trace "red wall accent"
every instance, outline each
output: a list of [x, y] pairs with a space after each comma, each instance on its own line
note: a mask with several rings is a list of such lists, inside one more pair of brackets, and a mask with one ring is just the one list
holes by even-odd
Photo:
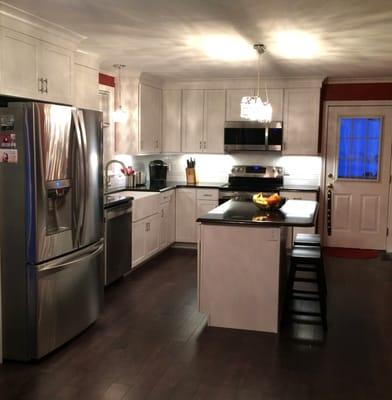
[[101, 73], [99, 73], [99, 84], [100, 84], [108, 86], [115, 87], [115, 78], [112, 76]]
[[324, 85], [322, 92], [322, 100], [326, 101], [337, 100], [335, 101], [375, 100], [392, 100], [392, 83], [388, 82], [383, 83], [377, 83], [331, 84]]

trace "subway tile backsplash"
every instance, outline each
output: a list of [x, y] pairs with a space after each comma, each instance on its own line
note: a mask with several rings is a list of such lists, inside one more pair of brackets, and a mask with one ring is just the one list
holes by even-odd
[[[237, 153], [229, 155], [199, 154], [187, 154], [175, 155], [161, 154], [145, 156], [140, 156], [118, 155], [114, 158], [121, 160], [127, 165], [131, 165], [138, 170], [144, 170], [148, 181], [149, 176], [148, 171], [148, 165], [151, 160], [158, 159], [165, 161], [169, 165], [168, 178], [169, 181], [186, 181], [185, 173], [186, 160], [191, 157], [196, 159], [196, 168], [197, 180], [200, 182], [227, 182], [228, 176], [233, 165], [244, 164], [251, 164], [272, 165], [283, 166], [285, 173], [284, 182], [288, 185], [302, 185], [317, 186], [320, 184], [321, 164], [321, 157], [311, 156], [282, 156], [272, 153]], [[117, 177], [114, 180], [114, 185], [121, 185], [123, 180], [118, 168], [114, 171]]]

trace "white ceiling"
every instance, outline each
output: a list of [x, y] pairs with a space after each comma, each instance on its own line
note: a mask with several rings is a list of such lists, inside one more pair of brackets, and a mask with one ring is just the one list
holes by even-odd
[[[251, 50], [247, 59], [238, 59], [233, 45], [228, 44], [233, 50], [228, 59], [222, 60], [206, 54], [197, 44], [201, 41], [214, 35], [225, 35], [229, 38], [249, 42], [250, 50], [253, 43], [260, 41], [267, 45], [268, 53], [263, 57], [264, 73], [269, 76], [287, 76], [372, 77], [391, 76], [392, 56], [391, 46], [392, 32], [392, 4], [390, 0], [268, 0], [49, 0], [9, 0], [7, 3], [75, 31], [88, 37], [81, 45], [81, 49], [99, 54], [102, 68], [110, 72], [113, 63], [126, 63], [129, 70], [176, 78], [198, 78], [243, 77], [254, 76], [256, 69], [256, 53]], [[296, 56], [304, 49], [289, 43], [289, 49], [296, 50], [294, 55], [287, 53], [279, 47], [278, 34], [285, 31], [291, 39], [297, 30], [314, 40], [315, 56], [302, 60]]]

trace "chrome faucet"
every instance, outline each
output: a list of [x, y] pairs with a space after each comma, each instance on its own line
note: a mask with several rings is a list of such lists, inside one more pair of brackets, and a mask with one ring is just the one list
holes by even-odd
[[109, 188], [110, 184], [110, 177], [108, 174], [108, 172], [109, 166], [115, 163], [119, 163], [122, 167], [125, 175], [125, 172], [127, 168], [124, 163], [118, 160], [111, 160], [109, 161], [108, 161], [105, 167], [105, 184], [106, 190]]

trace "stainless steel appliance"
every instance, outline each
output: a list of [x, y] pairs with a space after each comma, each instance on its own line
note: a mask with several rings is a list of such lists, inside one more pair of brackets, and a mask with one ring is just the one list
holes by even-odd
[[168, 167], [167, 163], [161, 160], [154, 160], [149, 163], [150, 183], [150, 185], [162, 185], [166, 184], [166, 182]]
[[224, 129], [224, 151], [227, 153], [242, 151], [282, 151], [283, 131], [283, 124], [279, 121], [275, 121], [268, 123], [263, 123], [251, 121], [226, 121]]
[[231, 173], [229, 174], [228, 183], [220, 187], [219, 192], [219, 204], [221, 204], [228, 200], [237, 198], [246, 199], [251, 199], [254, 194], [260, 192], [268, 193], [279, 192], [283, 184], [283, 168], [275, 166], [247, 165], [237, 165], [232, 167]]
[[108, 285], [118, 279], [131, 270], [132, 255], [131, 251], [132, 247], [132, 198], [116, 194], [105, 195], [104, 213], [105, 227], [105, 285]]
[[103, 300], [103, 197], [102, 148], [102, 113], [94, 111], [77, 109], [71, 107], [33, 102], [10, 102], [7, 107], [0, 108], [0, 130], [6, 128], [14, 134], [16, 156], [13, 163], [0, 163], [0, 238], [2, 274], [3, 346], [5, 359], [22, 360], [38, 359], [60, 346], [85, 329], [98, 318]]

